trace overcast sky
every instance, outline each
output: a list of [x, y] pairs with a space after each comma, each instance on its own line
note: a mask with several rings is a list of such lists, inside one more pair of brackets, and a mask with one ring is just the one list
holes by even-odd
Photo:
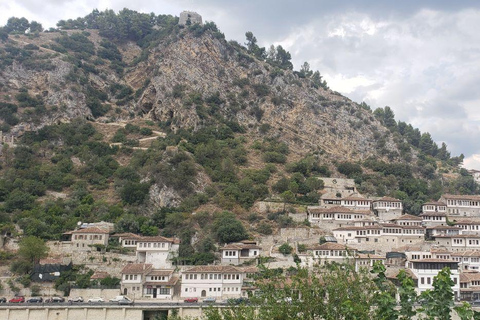
[[207, 21], [214, 21], [225, 34], [227, 39], [233, 39], [243, 43], [245, 31], [252, 31], [262, 46], [276, 45], [280, 44], [292, 54], [292, 60], [297, 70], [304, 61], [309, 61], [312, 69], [320, 71], [332, 89], [338, 91], [357, 102], [364, 101], [374, 108], [388, 106], [394, 110], [397, 119], [409, 123], [423, 131], [428, 131], [439, 145], [444, 141], [453, 155], [465, 154], [465, 167], [480, 169], [480, 61], [480, 1], [454, 1], [450, 0], [412, 1], [309, 0], [303, 1], [271, 0], [197, 0], [193, 1], [181, 0], [137, 0], [133, 2], [124, 0], [18, 0], [0, 2], [0, 25], [4, 25], [10, 16], [23, 17], [41, 22], [45, 28], [54, 27], [58, 20], [85, 16], [95, 8], [120, 10], [125, 7], [142, 12], [178, 15], [183, 10], [197, 11]]

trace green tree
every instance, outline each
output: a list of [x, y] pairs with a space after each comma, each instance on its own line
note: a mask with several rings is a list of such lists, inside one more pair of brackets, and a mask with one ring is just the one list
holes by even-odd
[[279, 252], [283, 254], [283, 255], [287, 255], [292, 253], [293, 249], [289, 244], [285, 243], [283, 244], [279, 247]]
[[449, 320], [451, 319], [450, 313], [454, 305], [454, 295], [452, 287], [455, 284], [451, 278], [451, 272], [449, 268], [445, 267], [434, 277], [433, 284], [433, 290], [429, 290], [422, 292], [421, 297], [425, 302], [423, 306], [424, 311], [428, 319]]
[[14, 17], [12, 17], [7, 20], [7, 23], [4, 28], [9, 33], [19, 33], [23, 34], [28, 29], [30, 25], [29, 21], [25, 18], [24, 17], [20, 18]]
[[222, 212], [214, 221], [212, 227], [212, 231], [218, 241], [222, 243], [226, 243], [238, 241], [246, 239], [248, 235], [243, 225], [232, 213], [228, 212]]
[[22, 239], [19, 243], [18, 255], [20, 258], [30, 262], [32, 265], [36, 263], [41, 259], [47, 257], [49, 249], [43, 240], [37, 237], [33, 236], [27, 236]]

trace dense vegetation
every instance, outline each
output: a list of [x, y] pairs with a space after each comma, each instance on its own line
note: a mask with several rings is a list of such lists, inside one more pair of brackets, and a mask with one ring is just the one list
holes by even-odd
[[[446, 268], [440, 271], [433, 281], [433, 290], [428, 290], [417, 296], [415, 289], [414, 282], [402, 269], [395, 280], [396, 285], [385, 277], [385, 267], [381, 264], [376, 264], [370, 274], [367, 270], [355, 271], [352, 264], [337, 264], [333, 263], [318, 267], [312, 271], [302, 268], [292, 268], [285, 272], [279, 270], [263, 269], [254, 284], [259, 289], [259, 293], [251, 298], [247, 303], [232, 301], [231, 307], [222, 309], [210, 308], [206, 313], [206, 319], [224, 320], [283, 319], [367, 320], [374, 319], [405, 320], [414, 318], [423, 319], [451, 319], [451, 314], [456, 314], [459, 319], [478, 319], [480, 315], [467, 303], [459, 306], [454, 306], [452, 286], [453, 282], [450, 277], [450, 270]], [[397, 294], [399, 300], [397, 304]]]
[[[446, 192], [470, 194], [478, 193], [478, 187], [465, 170], [458, 170], [464, 156], [452, 157], [443, 143], [441, 147], [434, 143], [431, 136], [396, 119], [389, 106], [372, 111], [367, 104], [348, 103], [349, 114], [359, 117], [354, 127], [377, 120], [388, 129], [387, 136], [376, 130], [375, 142], [382, 158], [370, 158], [360, 162], [337, 161], [321, 150], [309, 150], [298, 156], [272, 127], [259, 104], [266, 99], [279, 108], [290, 105], [284, 96], [276, 94], [271, 83], [257, 83], [245, 77], [232, 80], [232, 86], [239, 94], [229, 93], [226, 97], [219, 92], [203, 94], [184, 84], [174, 84], [169, 94], [181, 108], [190, 108], [201, 121], [197, 128], [177, 127], [175, 117], [168, 121], [139, 121], [118, 129], [109, 140], [86, 119], [74, 119], [69, 123], [51, 125], [34, 132], [25, 132], [14, 149], [4, 145], [0, 166], [0, 221], [2, 232], [15, 232], [14, 223], [21, 227], [25, 235], [58, 240], [62, 233], [75, 227], [78, 221], [89, 222], [103, 220], [115, 223], [116, 231], [180, 237], [182, 241], [178, 263], [200, 264], [214, 261], [215, 244], [240, 240], [258, 233], [265, 235], [272, 234], [277, 227], [288, 227], [296, 224], [286, 213], [287, 203], [299, 205], [317, 204], [323, 184], [321, 177], [344, 176], [355, 179], [359, 191], [368, 196], [392, 196], [403, 200], [408, 213], [419, 213], [421, 204]], [[254, 62], [262, 64], [271, 80], [289, 74], [293, 86], [328, 90], [327, 83], [305, 63], [294, 73], [290, 53], [280, 46], [267, 49], [258, 46], [255, 36], [247, 31], [245, 47], [234, 41], [227, 42], [213, 22], [181, 28], [176, 17], [141, 13], [125, 9], [119, 12], [95, 10], [86, 17], [60, 21], [55, 28], [47, 31], [53, 40], [40, 46], [16, 42], [20, 35], [36, 40], [42, 30], [38, 23], [21, 18], [11, 18], [0, 31], [0, 65], [6, 68], [18, 63], [28, 71], [46, 71], [55, 69], [51, 58], [58, 58], [72, 66], [71, 72], [52, 90], [65, 93], [66, 102], [57, 104], [46, 101], [43, 93], [24, 87], [12, 92], [1, 86], [0, 116], [2, 132], [7, 133], [21, 123], [40, 124], [43, 118], [68, 109], [68, 102], [84, 99], [93, 121], [104, 116], [109, 121], [119, 115], [133, 120], [146, 111], [133, 106], [152, 80], [147, 77], [137, 90], [125, 82], [125, 72], [148, 59], [151, 50], [188, 36], [199, 37], [207, 35], [221, 42], [228, 54], [242, 67], [247, 68]], [[254, 203], [265, 198], [284, 203], [284, 210], [261, 216], [251, 209]], [[139, 139], [152, 136], [154, 130], [163, 130], [167, 137], [155, 140], [147, 150], [138, 149]], [[128, 62], [122, 54], [122, 45], [132, 42], [139, 46], [140, 53]], [[253, 122], [242, 126], [235, 116], [240, 110], [247, 110]], [[160, 190], [172, 194], [171, 202], [160, 205], [156, 201]], [[394, 140], [395, 148], [386, 147], [389, 136]], [[446, 173], [457, 175], [453, 180], [443, 178]], [[321, 96], [318, 101], [335, 105]], [[92, 37], [93, 30], [98, 31], [99, 39]], [[260, 75], [263, 71], [253, 70], [252, 75]], [[198, 240], [192, 246], [191, 238]]]

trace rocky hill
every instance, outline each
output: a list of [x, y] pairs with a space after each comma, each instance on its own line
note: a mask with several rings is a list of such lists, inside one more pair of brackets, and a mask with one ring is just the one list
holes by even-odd
[[[388, 195], [403, 199], [408, 212], [418, 213], [422, 201], [438, 198], [443, 191], [473, 193], [478, 190], [471, 178], [457, 168], [463, 157], [451, 157], [444, 144], [440, 149], [427, 134], [396, 120], [389, 107], [372, 112], [364, 103], [358, 104], [328, 88], [318, 72], [314, 72], [306, 65], [299, 71], [292, 70], [289, 53], [278, 47], [266, 51], [256, 45], [251, 34], [246, 47], [226, 39], [213, 23], [179, 26], [176, 17], [147, 15], [125, 9], [119, 13], [95, 11], [83, 18], [59, 22], [59, 28], [43, 32], [28, 32], [9, 22], [0, 32], [0, 116], [3, 139], [16, 144], [3, 147], [0, 185], [1, 221], [6, 226], [16, 222], [27, 233], [53, 239], [79, 221], [106, 220], [116, 222], [118, 230], [156, 234], [173, 235], [183, 230], [187, 239], [193, 235], [188, 230], [203, 230], [205, 221], [213, 221], [212, 211], [233, 210], [244, 220], [250, 233], [295, 223], [283, 216], [261, 217], [250, 211], [254, 202], [268, 197], [300, 204], [316, 203], [322, 186], [316, 178], [329, 175], [354, 178], [360, 191], [367, 195], [379, 196]], [[191, 211], [208, 212], [199, 220], [190, 216]]]
[[[4, 66], [0, 74], [3, 101], [10, 101], [24, 90], [34, 100], [43, 103], [44, 111], [30, 112], [36, 101], [26, 101], [18, 112], [20, 124], [36, 130], [47, 124], [63, 122], [78, 117], [104, 122], [127, 120], [136, 117], [167, 123], [171, 129], [192, 128], [196, 130], [210, 123], [215, 116], [237, 122], [253, 134], [264, 137], [264, 133], [257, 133], [262, 125], [270, 127], [269, 134], [287, 143], [300, 156], [313, 151], [324, 151], [337, 160], [364, 160], [370, 156], [384, 157], [386, 153], [399, 154], [398, 149], [387, 129], [366, 110], [338, 93], [315, 86], [310, 79], [301, 78], [292, 71], [279, 69], [249, 55], [245, 48], [226, 41], [215, 32], [208, 30], [199, 35], [180, 28], [176, 33], [169, 35], [155, 46], [145, 51], [133, 42], [122, 43], [117, 46], [99, 36], [97, 30], [52, 32], [42, 33], [35, 37], [24, 35], [11, 36], [2, 45]], [[381, 150], [376, 143], [379, 136], [386, 137], [385, 145]], [[113, 59], [106, 50], [119, 54], [113, 61], [102, 57]], [[91, 95], [97, 96], [103, 105], [99, 105]], [[105, 49], [105, 43], [111, 44], [113, 48]]]

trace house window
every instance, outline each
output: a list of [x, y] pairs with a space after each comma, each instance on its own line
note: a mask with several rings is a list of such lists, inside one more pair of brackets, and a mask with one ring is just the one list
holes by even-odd
[[170, 288], [166, 288], [163, 287], [159, 288], [159, 294], [162, 295], [169, 295], [170, 293]]

